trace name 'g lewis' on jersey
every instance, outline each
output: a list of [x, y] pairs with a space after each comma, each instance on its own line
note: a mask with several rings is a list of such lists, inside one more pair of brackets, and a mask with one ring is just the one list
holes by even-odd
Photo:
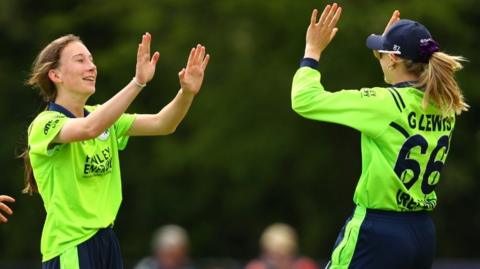
[[400, 113], [398, 117], [389, 124], [395, 131], [386, 132], [383, 140], [392, 146], [396, 156], [393, 160], [393, 171], [402, 184], [397, 188], [395, 196], [398, 210], [431, 210], [436, 206], [437, 200], [434, 190], [440, 179], [440, 175], [449, 151], [451, 134], [455, 124], [455, 117], [451, 115], [444, 115], [435, 105], [431, 104], [426, 108], [422, 107], [423, 92], [410, 86], [399, 89], [393, 88], [389, 89]]
[[411, 129], [416, 129], [420, 131], [441, 131], [439, 132], [448, 131], [452, 131], [452, 124], [454, 120], [454, 116], [449, 116], [445, 117], [441, 115], [435, 114], [418, 114], [414, 111], [411, 111], [408, 115], [408, 124]]
[[410, 82], [400, 83], [387, 88], [383, 87], [365, 88], [358, 90], [341, 90], [333, 92], [326, 91], [321, 82], [321, 75], [319, 71], [306, 65], [298, 69], [293, 79], [291, 97], [293, 110], [305, 118], [320, 121], [341, 124], [358, 130], [361, 134], [362, 162], [362, 172], [355, 191], [354, 198], [355, 204], [368, 208], [395, 211], [410, 211], [431, 210], [438, 204], [435, 190], [450, 147], [450, 137], [455, 125], [454, 114], [444, 115], [437, 106], [432, 103], [425, 108], [423, 106], [424, 91], [415, 88]]

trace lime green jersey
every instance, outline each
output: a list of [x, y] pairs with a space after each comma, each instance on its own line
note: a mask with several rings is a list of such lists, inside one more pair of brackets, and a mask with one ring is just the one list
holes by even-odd
[[[31, 123], [28, 136], [29, 154], [36, 182], [46, 210], [46, 217], [41, 240], [41, 250], [43, 257], [43, 262], [49, 260], [92, 237], [100, 229], [112, 225], [114, 221], [122, 200], [120, 167], [118, 151], [124, 149], [128, 140], [127, 132], [134, 120], [135, 116], [130, 114], [124, 114], [109, 128], [99, 136], [94, 139], [63, 144], [53, 144], [52, 142], [63, 126], [70, 118], [58, 111], [43, 111]], [[87, 106], [85, 111], [91, 111], [96, 108]]]
[[351, 127], [361, 132], [362, 172], [355, 191], [354, 203], [365, 208], [395, 211], [410, 211], [431, 210], [437, 205], [437, 198], [434, 190], [439, 180], [441, 172], [449, 150], [451, 136], [455, 123], [454, 114], [444, 115], [432, 102], [425, 110], [422, 106], [424, 93], [407, 83], [389, 88], [363, 88], [359, 90], [344, 90], [336, 92], [325, 91], [320, 81], [320, 72], [310, 67], [301, 67], [294, 75], [292, 89], [292, 109], [307, 119], [336, 123]]

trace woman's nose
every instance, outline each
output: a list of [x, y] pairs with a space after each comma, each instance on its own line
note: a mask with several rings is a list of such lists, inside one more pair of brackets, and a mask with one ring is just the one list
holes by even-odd
[[92, 70], [96, 70], [96, 65], [93, 63], [95, 62], [89, 61], [89, 69]]

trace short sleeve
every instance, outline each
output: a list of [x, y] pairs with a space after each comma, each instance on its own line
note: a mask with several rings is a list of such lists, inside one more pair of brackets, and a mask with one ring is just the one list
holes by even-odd
[[133, 114], [129, 114], [125, 113], [114, 123], [114, 127], [116, 135], [119, 150], [124, 150], [128, 142], [129, 136], [126, 135], [128, 131], [132, 125], [137, 115]]
[[53, 145], [52, 142], [69, 118], [60, 113], [47, 111], [48, 112], [42, 112], [32, 123], [29, 128], [28, 135], [28, 140], [29, 150], [31, 154], [36, 154], [45, 156], [49, 156], [53, 155], [56, 151], [60, 150], [61, 144]]

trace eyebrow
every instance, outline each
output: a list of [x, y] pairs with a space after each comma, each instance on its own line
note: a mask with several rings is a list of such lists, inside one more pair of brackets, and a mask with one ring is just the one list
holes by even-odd
[[[80, 53], [76, 54], [71, 57], [74, 58], [78, 56], [82, 56], [82, 57], [86, 54]], [[88, 54], [87, 57], [91, 59], [93, 59], [93, 56], [90, 54]]]

